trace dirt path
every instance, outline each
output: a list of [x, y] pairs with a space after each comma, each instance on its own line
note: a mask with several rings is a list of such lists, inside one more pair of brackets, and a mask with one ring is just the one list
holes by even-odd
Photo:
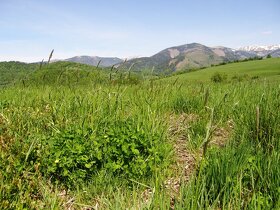
[[187, 149], [187, 139], [188, 141], [187, 131], [190, 125], [193, 121], [197, 120], [198, 116], [193, 114], [183, 114], [177, 115], [173, 114], [170, 118], [169, 131], [168, 130], [169, 137], [173, 143], [175, 159], [175, 163], [171, 166], [174, 171], [174, 176], [169, 178], [165, 182], [165, 187], [170, 195], [170, 209], [174, 209], [175, 200], [179, 195], [181, 186], [189, 181], [192, 175], [195, 170], [196, 162], [195, 157], [193, 153]]

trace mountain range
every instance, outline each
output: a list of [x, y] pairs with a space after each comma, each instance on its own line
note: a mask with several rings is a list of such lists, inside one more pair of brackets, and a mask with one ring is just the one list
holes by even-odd
[[145, 57], [133, 59], [119, 66], [124, 68], [128, 68], [133, 65], [133, 70], [152, 69], [157, 72], [162, 71], [173, 71], [198, 68], [205, 67], [222, 63], [227, 62], [246, 59], [256, 57], [256, 56], [263, 57], [269, 54], [274, 57], [280, 57], [280, 45], [269, 46], [265, 47], [248, 47], [236, 49], [233, 49], [225, 47], [210, 47], [197, 43], [192, 43], [190, 44], [182, 45], [168, 48], [150, 57]]
[[133, 71], [139, 71], [145, 69], [152, 70], [156, 72], [169, 71], [178, 71], [187, 69], [191, 69], [205, 67], [222, 63], [227, 62], [246, 59], [256, 57], [256, 56], [263, 57], [270, 55], [273, 57], [280, 57], [280, 45], [262, 46], [250, 46], [242, 47], [235, 49], [230, 48], [221, 46], [222, 47], [210, 47], [197, 43], [190, 43], [192, 44], [187, 44], [168, 48], [161, 51], [156, 54], [149, 57], [145, 57], [135, 58], [124, 62], [124, 60], [116, 57], [109, 57], [87, 56], [78, 56], [67, 59], [64, 61], [68, 61], [86, 64], [96, 66], [100, 61], [100, 66], [105, 67], [115, 65], [121, 69], [128, 69], [133, 66]]
[[255, 45], [243, 47], [238, 48], [239, 51], [252, 52], [259, 56], [267, 56], [269, 54], [273, 57], [279, 57], [280, 53], [280, 44], [276, 45], [261, 46]]
[[122, 62], [123, 62], [123, 60], [119, 58], [115, 57], [107, 57], [89, 56], [76, 56], [71, 58], [65, 59], [65, 61], [69, 61], [72, 62], [85, 64], [89, 65], [96, 66], [98, 65], [102, 67], [106, 67], [118, 64]]

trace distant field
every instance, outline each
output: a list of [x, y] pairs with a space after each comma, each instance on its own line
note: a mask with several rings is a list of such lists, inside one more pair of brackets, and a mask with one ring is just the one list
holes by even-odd
[[273, 58], [271, 59], [267, 59], [254, 61], [235, 63], [225, 65], [217, 66], [183, 74], [172, 77], [170, 78], [175, 79], [179, 78], [180, 80], [199, 81], [210, 81], [212, 75], [217, 72], [222, 73], [227, 75], [227, 79], [230, 80], [232, 77], [237, 76], [243, 76], [247, 74], [251, 77], [258, 76], [261, 78], [266, 78], [271, 80], [280, 79], [280, 58]]

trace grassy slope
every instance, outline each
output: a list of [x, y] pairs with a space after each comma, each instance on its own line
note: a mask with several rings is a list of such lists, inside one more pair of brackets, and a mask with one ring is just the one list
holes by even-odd
[[216, 72], [224, 73], [228, 75], [228, 79], [232, 78], [234, 76], [241, 76], [245, 74], [247, 74], [251, 76], [255, 76], [264, 77], [271, 79], [280, 79], [280, 58], [274, 58], [272, 59], [268, 59], [253, 61], [244, 62], [228, 64], [204, 69], [179, 75], [172, 77], [172, 79], [177, 78], [181, 80], [194, 81], [210, 81], [212, 75]]
[[124, 84], [133, 83], [137, 83], [144, 78], [139, 74], [124, 72], [118, 72], [114, 69], [103, 67], [99, 68], [92, 66], [84, 64], [62, 61], [58, 62], [50, 63], [49, 65], [45, 64], [40, 68], [39, 64], [29, 64], [17, 62], [0, 62], [0, 86], [6, 86], [14, 84], [35, 85], [78, 85], [82, 85], [87, 86], [93, 83], [97, 84], [120, 83]]
[[100, 80], [108, 76], [108, 69], [104, 68], [100, 71], [95, 67], [83, 64], [76, 63], [70, 62], [58, 62], [50, 63], [49, 65], [45, 64], [40, 68], [40, 64], [30, 64], [19, 62], [0, 62], [0, 85], [7, 85], [17, 83], [21, 80], [28, 82], [33, 81], [33, 83], [47, 84], [47, 83], [51, 84], [56, 83], [65, 83], [65, 79], [69, 82], [74, 82], [78, 80], [86, 80], [85, 77], [89, 77], [90, 78], [86, 81], [83, 82], [89, 82], [90, 79], [97, 79], [98, 76]]
[[75, 63], [71, 62], [67, 62], [63, 61], [64, 62], [57, 62], [46, 65], [36, 71], [28, 77], [27, 82], [34, 84], [55, 85], [55, 84], [59, 85], [80, 84], [87, 84], [93, 81], [92, 80], [101, 82], [106, 79], [106, 74], [95, 67], [84, 64]]
[[17, 81], [31, 73], [35, 71], [38, 66], [37, 64], [30, 64], [18, 62], [11, 61], [13, 62], [0, 62], [0, 86], [5, 85], [7, 85]]
[[[242, 83], [237, 82], [221, 84], [188, 82], [197, 80], [200, 74], [200, 81], [209, 81], [215, 71], [227, 71], [228, 75], [233, 75], [237, 72], [241, 74], [249, 74], [251, 68], [253, 72], [272, 79], [279, 71], [279, 59], [267, 59], [269, 60], [240, 63], [216, 67], [163, 79], [161, 84], [149, 82], [136, 85], [120, 85], [108, 82], [100, 83], [88, 82], [83, 75], [77, 76], [78, 67], [74, 69], [65, 67], [63, 63], [53, 65], [34, 74], [34, 85], [20, 85], [0, 90], [0, 207], [14, 209], [47, 209], [80, 208], [84, 207], [104, 209], [170, 209], [171, 202], [178, 209], [279, 209], [280, 205], [279, 193], [280, 179], [279, 161], [280, 137], [279, 123], [280, 113], [276, 111], [280, 105], [279, 84], [255, 80]], [[179, 139], [184, 142], [180, 145], [197, 158], [195, 176], [188, 182], [181, 185], [180, 193], [171, 199], [169, 190], [163, 186], [166, 180], [170, 178], [181, 179], [186, 172], [174, 165], [168, 167], [169, 160], [177, 160], [170, 149], [170, 144]], [[103, 151], [100, 165], [84, 167], [84, 163], [91, 164], [91, 158], [98, 158], [99, 150], [109, 149], [114, 148], [107, 156]], [[138, 151], [143, 144], [154, 154], [142, 158]], [[64, 180], [74, 180], [74, 185], [65, 196]], [[127, 177], [123, 171], [128, 173], [150, 172], [149, 176]], [[201, 151], [210, 140], [205, 156], [201, 159]], [[120, 173], [110, 173], [110, 169], [117, 169]], [[122, 145], [130, 147], [121, 148], [118, 140], [122, 140]], [[107, 174], [102, 169], [102, 165], [107, 167]], [[108, 164], [117, 159], [117, 165]], [[77, 182], [77, 177], [82, 179], [82, 184]], [[91, 176], [84, 177], [84, 170]], [[217, 138], [222, 147], [216, 145]], [[119, 155], [110, 157], [115, 151]], [[151, 157], [159, 157], [157, 161]], [[209, 131], [212, 135], [207, 138]], [[109, 80], [108, 74], [104, 77]]]

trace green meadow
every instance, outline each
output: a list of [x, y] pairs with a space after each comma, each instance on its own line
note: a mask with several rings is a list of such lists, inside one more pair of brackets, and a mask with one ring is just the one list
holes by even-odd
[[[162, 78], [129, 71], [118, 71], [112, 68], [104, 69], [78, 64], [62, 62], [20, 69], [20, 75], [13, 77], [3, 70], [9, 81], [0, 87], [0, 209], [280, 209], [280, 82], [280, 58], [271, 58], [262, 60], [227, 64]], [[220, 80], [213, 80], [215, 75], [220, 75]]]
[[271, 59], [257, 60], [253, 61], [245, 62], [232, 63], [224, 65], [217, 66], [188, 73], [177, 76], [179, 79], [187, 81], [193, 81], [202, 82], [209, 81], [213, 74], [217, 72], [227, 75], [229, 81], [233, 79], [246, 79], [246, 77], [258, 77], [267, 79], [272, 80], [279, 80], [280, 76], [279, 68], [280, 64], [280, 59], [276, 58]]

